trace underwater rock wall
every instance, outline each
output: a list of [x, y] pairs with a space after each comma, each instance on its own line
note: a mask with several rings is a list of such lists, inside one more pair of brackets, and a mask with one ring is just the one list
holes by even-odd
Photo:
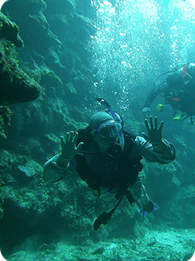
[[23, 42], [19, 34], [19, 27], [7, 17], [0, 12], [0, 137], [6, 138], [5, 130], [5, 126], [9, 125], [11, 117], [11, 111], [8, 107], [3, 105], [16, 104], [26, 102], [34, 100], [39, 97], [41, 91], [41, 87], [35, 80], [31, 78], [19, 67], [17, 57], [16, 47], [23, 47]]
[[83, 237], [87, 236], [88, 227], [91, 222], [87, 220], [92, 217], [93, 213], [86, 215], [86, 221], [79, 218], [87, 204], [81, 202], [78, 207], [78, 195], [88, 191], [86, 187], [77, 176], [58, 184], [49, 186], [44, 183], [42, 179], [43, 164], [48, 158], [59, 150], [60, 135], [64, 134], [67, 130], [77, 129], [86, 126], [87, 117], [83, 110], [83, 103], [85, 103], [88, 90], [92, 83], [92, 77], [87, 60], [88, 53], [86, 49], [87, 42], [91, 30], [89, 18], [77, 13], [75, 1], [61, 1], [57, 7], [55, 1], [34, 1], [10, 0], [4, 4], [1, 10], [4, 16], [9, 15], [10, 20], [18, 26], [24, 46], [17, 50], [15, 58], [24, 75], [28, 75], [32, 81], [40, 85], [42, 90], [39, 98], [32, 102], [28, 100], [23, 104], [9, 105], [10, 111], [10, 123], [5, 128], [6, 139], [2, 135], [0, 152], [1, 160], [0, 165], [1, 199], [0, 209], [2, 217], [0, 221], [1, 247], [9, 252], [10, 248], [20, 243], [27, 237], [37, 233], [47, 240], [53, 233], [61, 233], [59, 227], [64, 234], [68, 233], [69, 237], [77, 231], [75, 235], [80, 241], [80, 228], [83, 232]]

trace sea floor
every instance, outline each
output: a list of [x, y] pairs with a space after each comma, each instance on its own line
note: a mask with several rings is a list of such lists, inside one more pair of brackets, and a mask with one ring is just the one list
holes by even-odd
[[32, 252], [32, 250], [26, 246], [26, 250], [19, 251], [10, 256], [9, 261], [74, 261], [72, 260], [81, 261], [125, 261], [129, 260], [136, 261], [152, 261], [150, 260], [159, 261], [178, 261], [195, 260], [195, 256], [191, 257], [195, 249], [195, 230], [178, 230], [170, 229], [172, 230], [158, 231], [156, 230], [146, 233], [142, 240], [115, 239], [104, 242], [93, 243], [89, 243], [84, 246], [74, 245], [69, 244], [66, 242], [60, 242], [48, 245], [44, 244], [40, 246], [37, 252]]

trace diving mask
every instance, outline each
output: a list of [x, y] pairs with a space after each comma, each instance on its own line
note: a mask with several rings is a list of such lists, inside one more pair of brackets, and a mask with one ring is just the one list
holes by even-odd
[[111, 139], [117, 136], [122, 130], [122, 125], [118, 122], [115, 121], [111, 123], [110, 124], [106, 123], [101, 124], [95, 131], [94, 129], [94, 133], [101, 137], [102, 138], [107, 139]]

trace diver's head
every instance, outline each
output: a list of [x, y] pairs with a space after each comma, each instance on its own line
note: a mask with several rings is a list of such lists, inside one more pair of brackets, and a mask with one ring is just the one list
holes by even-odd
[[175, 72], [171, 74], [167, 77], [167, 84], [169, 91], [175, 93], [176, 91], [176, 93], [180, 91], [183, 87], [185, 83], [184, 84], [184, 79], [181, 73], [177, 72]]
[[119, 116], [119, 121], [115, 121], [111, 115], [105, 111], [101, 111], [96, 113], [91, 117], [89, 124], [89, 128], [90, 127], [92, 131], [91, 132], [92, 138], [97, 142], [101, 149], [108, 149], [113, 143], [118, 142], [119, 136], [119, 134], [122, 130], [122, 125], [120, 120], [120, 116], [117, 114], [118, 118]]

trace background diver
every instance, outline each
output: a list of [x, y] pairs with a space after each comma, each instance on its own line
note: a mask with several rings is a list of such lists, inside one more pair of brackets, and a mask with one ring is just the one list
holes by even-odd
[[[156, 97], [159, 95], [164, 97], [164, 104], [158, 104], [157, 109], [162, 112], [163, 112], [165, 108], [165, 104], [170, 104], [173, 109], [173, 121], [180, 121], [190, 117], [191, 124], [194, 124], [193, 117], [195, 114], [195, 64], [190, 63], [186, 65], [184, 63], [183, 67], [175, 71], [170, 72], [165, 82], [164, 82], [152, 89], [148, 96], [146, 100], [145, 105], [142, 111], [144, 115], [148, 115], [150, 112], [150, 106]], [[178, 110], [180, 112], [178, 115]]]

